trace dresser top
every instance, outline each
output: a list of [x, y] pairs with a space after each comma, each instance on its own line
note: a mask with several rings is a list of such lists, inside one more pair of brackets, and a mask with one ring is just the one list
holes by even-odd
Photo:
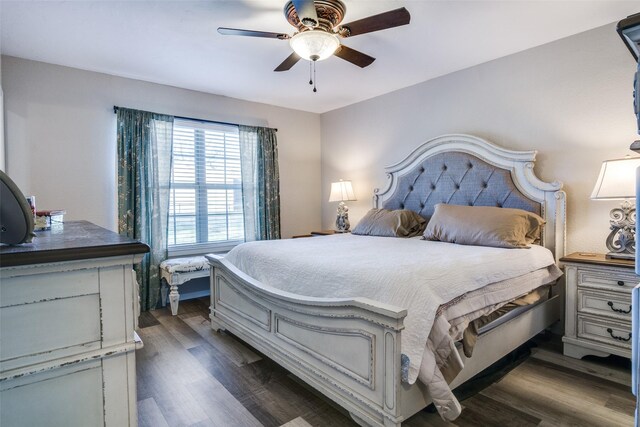
[[635, 262], [631, 260], [615, 259], [607, 259], [604, 254], [599, 254], [583, 252], [576, 252], [561, 258], [560, 261], [566, 263], [579, 263], [601, 265], [607, 266], [624, 267], [632, 269], [635, 268]]
[[14, 246], [0, 245], [0, 267], [6, 267], [66, 261], [126, 255], [141, 254], [149, 252], [149, 247], [145, 244], [108, 230], [86, 221], [65, 221], [61, 228], [44, 231], [38, 231], [32, 242]]

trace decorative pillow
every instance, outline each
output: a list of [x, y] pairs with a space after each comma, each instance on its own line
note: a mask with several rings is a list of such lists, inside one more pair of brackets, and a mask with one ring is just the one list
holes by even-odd
[[468, 245], [485, 246], [508, 248], [519, 248], [526, 247], [540, 238], [540, 234], [545, 221], [539, 216], [533, 213], [519, 209], [476, 206], [465, 206], [442, 204], [436, 204], [434, 213], [429, 222], [424, 234], [425, 239]]
[[408, 210], [371, 209], [360, 221], [352, 231], [352, 234], [376, 236], [389, 237], [410, 237], [419, 236], [424, 230], [426, 224], [426, 220], [414, 211]]

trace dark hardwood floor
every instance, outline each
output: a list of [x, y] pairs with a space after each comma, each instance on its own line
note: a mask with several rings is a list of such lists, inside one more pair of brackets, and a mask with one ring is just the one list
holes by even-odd
[[[137, 352], [138, 396], [138, 416], [140, 426], [158, 427], [167, 426], [278, 426], [297, 427], [320, 426], [356, 426], [347, 414], [275, 363], [256, 352], [231, 335], [213, 332], [209, 327], [208, 316], [209, 298], [181, 301], [178, 316], [172, 316], [169, 308], [143, 313], [140, 319], [140, 334], [145, 347]], [[464, 409], [460, 417], [453, 423], [442, 421], [438, 414], [422, 411], [405, 422], [403, 426], [633, 426], [634, 398], [629, 389], [630, 377], [628, 362], [617, 358], [605, 360], [589, 358], [579, 361], [562, 356], [557, 342], [549, 341], [532, 350], [532, 355], [501, 378], [461, 402]]]

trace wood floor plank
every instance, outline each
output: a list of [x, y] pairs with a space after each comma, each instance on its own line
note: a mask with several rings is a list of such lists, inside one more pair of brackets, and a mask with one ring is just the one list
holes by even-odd
[[606, 365], [588, 360], [570, 358], [559, 353], [542, 348], [534, 348], [532, 351], [532, 358], [545, 361], [557, 365], [566, 367], [575, 371], [581, 372], [621, 384], [631, 388], [631, 377], [629, 369], [624, 369], [618, 366]]
[[461, 414], [455, 421], [456, 426], [467, 427], [480, 426], [489, 427], [493, 426], [498, 427], [506, 426], [513, 427], [533, 427], [538, 425], [542, 420], [516, 408], [511, 407], [507, 407], [499, 402], [484, 395], [478, 394], [464, 401], [464, 409]]
[[454, 427], [457, 425], [447, 421], [443, 420], [437, 412], [430, 413], [424, 410], [419, 412], [401, 424], [404, 427]]
[[[353, 427], [357, 425], [344, 410], [271, 360], [255, 351], [232, 335], [212, 332], [208, 319], [208, 297], [180, 302], [180, 316], [172, 316], [168, 307], [144, 316], [140, 330], [145, 346], [137, 353], [139, 416], [141, 426], [215, 427], [220, 426], [310, 427]], [[626, 385], [630, 374], [623, 363], [608, 370], [608, 360], [598, 361], [569, 359], [561, 354], [561, 344], [543, 342], [541, 349], [534, 350], [535, 354], [498, 381], [475, 395], [461, 402], [463, 409], [461, 416], [453, 422], [443, 421], [437, 413], [420, 412], [402, 423], [405, 427], [528, 426], [537, 425], [541, 427], [571, 425], [585, 427], [596, 426], [600, 427], [633, 425], [634, 398]]]
[[215, 427], [215, 426], [214, 422], [208, 419], [194, 424], [192, 424], [187, 427]]
[[275, 412], [280, 412], [277, 408], [273, 408], [273, 402], [261, 393], [264, 389], [264, 385], [276, 377], [285, 375], [285, 371], [274, 367], [261, 361], [243, 367], [239, 367], [232, 363], [214, 347], [209, 345], [192, 348], [189, 351], [208, 372], [214, 377], [251, 413], [266, 426], [276, 427], [296, 417], [292, 416], [285, 419], [277, 418]]
[[228, 334], [216, 332], [211, 328], [210, 320], [201, 316], [193, 316], [195, 317], [183, 318], [184, 322], [200, 335], [204, 339], [213, 346], [219, 349], [221, 353], [228, 357], [230, 361], [237, 366], [241, 366], [261, 360], [263, 358]]
[[[194, 380], [207, 372], [197, 372], [197, 365], [194, 373], [194, 364], [188, 362], [180, 352], [187, 352], [170, 334], [162, 325], [148, 327], [140, 330], [140, 335], [144, 343], [144, 347], [136, 352], [136, 361], [138, 390], [143, 389], [146, 395], [152, 395], [169, 426], [188, 426], [208, 419], [207, 415], [189, 395], [183, 382], [184, 378], [190, 378]], [[138, 398], [142, 397], [140, 392]]]
[[508, 406], [517, 408], [544, 421], [558, 425], [601, 426], [616, 426], [627, 425], [633, 419], [605, 408], [601, 396], [589, 393], [589, 388], [598, 388], [598, 383], [591, 383], [584, 389], [575, 385], [580, 382], [580, 378], [574, 376], [568, 381], [564, 379], [559, 381], [555, 376], [557, 372], [531, 367], [529, 360], [515, 369], [500, 381], [492, 385], [480, 393]]
[[[144, 380], [153, 387], [156, 400], [165, 418], [170, 425], [189, 425], [211, 420], [215, 426], [241, 425], [260, 426], [259, 422], [213, 377], [194, 358], [164, 326], [160, 325], [141, 330], [145, 346], [141, 351], [147, 350], [147, 355], [141, 354], [144, 367]], [[193, 394], [191, 392], [194, 388], [200, 391]], [[159, 347], [163, 351], [156, 351]]]
[[154, 398], [148, 398], [143, 400], [138, 401], [137, 405], [139, 422], [139, 427], [169, 427], [169, 425], [164, 417]]
[[[203, 345], [188, 350], [205, 369], [214, 377], [225, 386], [226, 389], [238, 399], [263, 389], [263, 384], [268, 381], [275, 375], [283, 375], [278, 371], [273, 372], [265, 368], [263, 373], [256, 370], [245, 370], [235, 365], [222, 353], [216, 348], [210, 345], [205, 346]], [[263, 362], [255, 362], [259, 364]]]
[[502, 403], [507, 407], [517, 407], [521, 410], [542, 420], [539, 425], [556, 426], [570, 426], [593, 427], [599, 426], [597, 420], [591, 418], [590, 416], [581, 414], [580, 409], [571, 409], [564, 406], [555, 404], [552, 399], [546, 399], [545, 397], [530, 393], [503, 379], [500, 383], [491, 386], [480, 394], [488, 396]]
[[256, 394], [263, 404], [269, 408], [270, 413], [283, 423], [300, 415], [307, 416], [305, 415], [315, 413], [317, 406], [323, 401], [298, 383], [293, 381], [287, 376], [280, 376], [264, 384], [264, 389]]
[[257, 419], [237, 400], [230, 395], [226, 389], [217, 381], [213, 378], [207, 376], [189, 385], [188, 389], [191, 396], [197, 401], [207, 414], [214, 426], [221, 427], [233, 426], [254, 427], [262, 427], [263, 424]]
[[635, 407], [636, 403], [633, 395], [629, 394], [631, 395], [624, 397], [613, 395], [610, 396], [605, 405], [606, 408], [610, 409], [629, 416], [633, 416], [635, 412]]
[[311, 424], [307, 423], [302, 417], [298, 417], [294, 419], [285, 424], [284, 424], [280, 427], [312, 427]]
[[[201, 313], [204, 311], [209, 312], [209, 296], [202, 298], [198, 298], [186, 300], [180, 300], [178, 310], [178, 315], [188, 314], [193, 312], [196, 313]], [[168, 306], [164, 309], [170, 312], [170, 307]]]
[[151, 311], [147, 311], [141, 313], [138, 319], [138, 327], [141, 328], [146, 328], [146, 327], [158, 325], [159, 323], [153, 315]]
[[629, 387], [588, 374], [576, 375], [574, 370], [567, 367], [535, 359], [530, 359], [521, 372], [524, 375], [530, 374], [534, 376], [545, 374], [544, 380], [548, 382], [550, 388], [558, 385], [567, 389], [575, 389], [575, 394], [587, 394], [582, 396], [585, 399], [591, 399], [604, 402], [608, 399], [609, 394], [613, 394], [622, 397], [632, 397], [630, 387]]
[[160, 312], [160, 310], [156, 310], [154, 316], [158, 322], [164, 326], [182, 345], [186, 349], [192, 348], [202, 344], [204, 340], [194, 329], [185, 323], [183, 319], [178, 316], [173, 316], [173, 315]]
[[316, 410], [311, 413], [303, 415], [303, 417], [307, 423], [314, 427], [325, 427], [329, 426], [334, 427], [358, 427], [358, 424], [353, 421], [348, 415], [336, 410], [333, 406], [326, 403], [323, 403], [316, 408]]
[[239, 400], [242, 405], [250, 412], [266, 427], [275, 427], [282, 424], [283, 420], [277, 418], [270, 413], [270, 408], [265, 406], [261, 397], [250, 394], [244, 394]]
[[303, 414], [313, 412], [320, 399], [302, 386], [287, 377], [288, 372], [270, 360], [263, 360], [239, 367], [229, 361], [218, 349], [211, 346], [200, 346], [189, 350], [205, 369], [222, 384], [237, 399], [251, 412], [266, 425], [278, 426], [291, 420]]

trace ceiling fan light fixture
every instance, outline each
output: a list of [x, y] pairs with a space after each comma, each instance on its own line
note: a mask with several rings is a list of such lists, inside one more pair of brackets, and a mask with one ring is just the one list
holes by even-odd
[[290, 47], [302, 58], [310, 61], [323, 60], [331, 56], [339, 48], [340, 44], [337, 36], [328, 32], [321, 30], [312, 30], [299, 33], [293, 36], [290, 40]]

